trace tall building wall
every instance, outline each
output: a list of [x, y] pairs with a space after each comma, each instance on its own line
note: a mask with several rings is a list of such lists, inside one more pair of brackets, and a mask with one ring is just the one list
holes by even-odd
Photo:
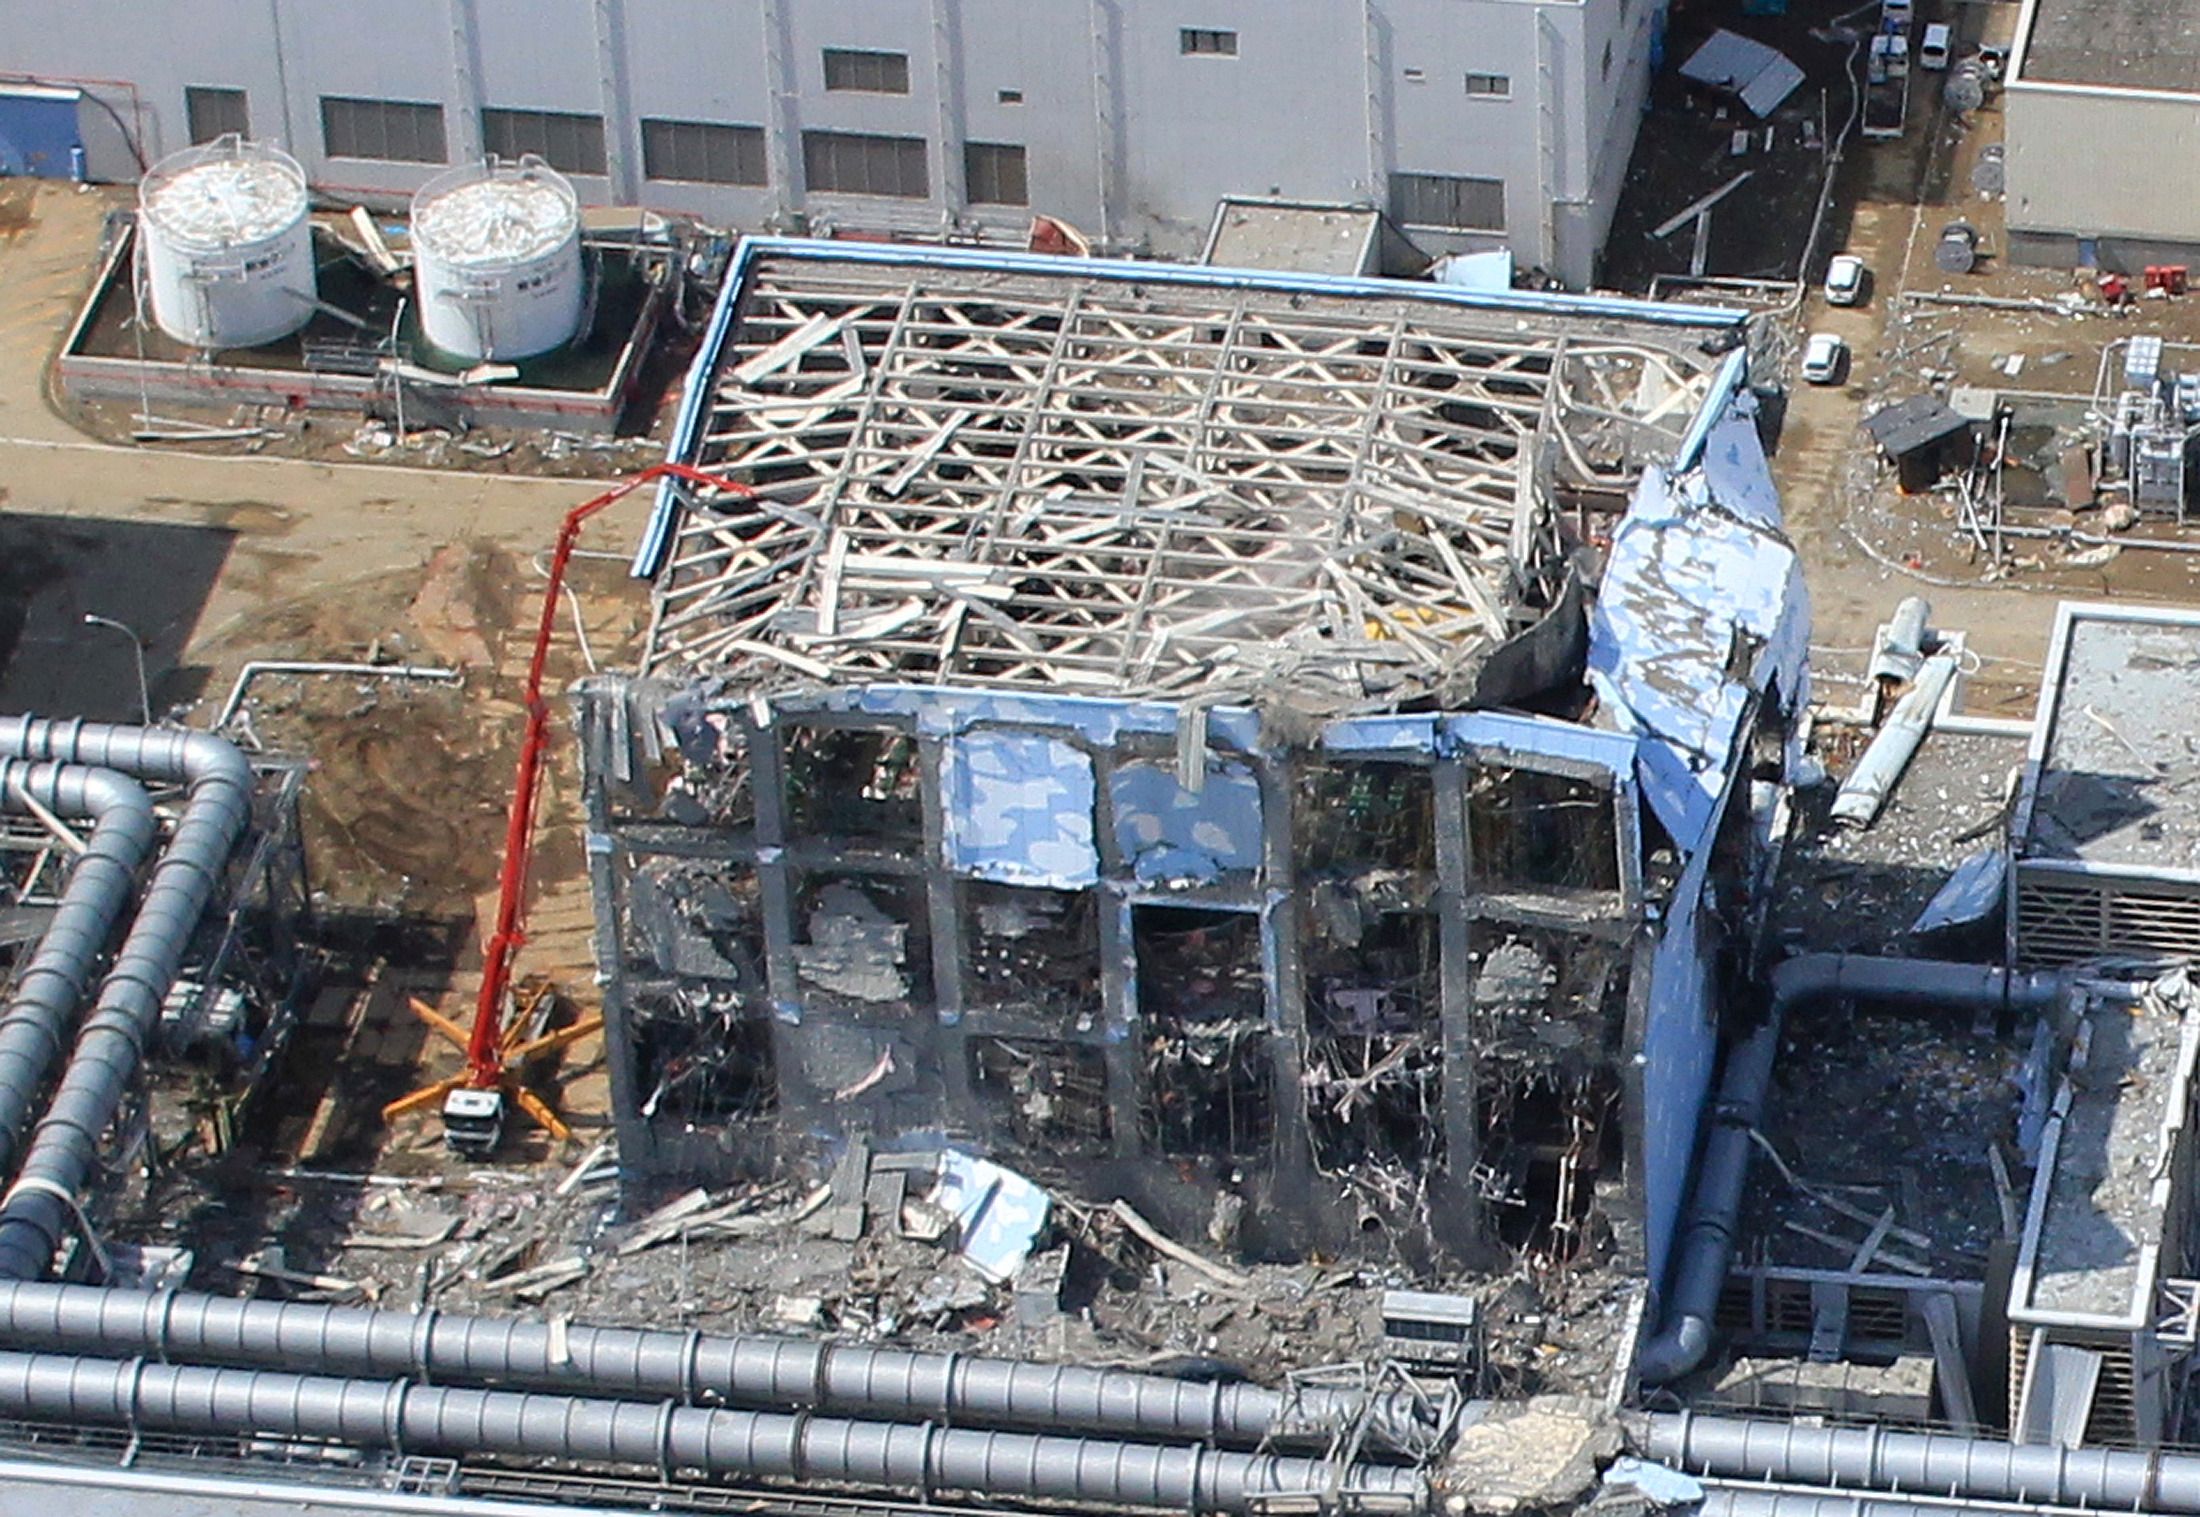
[[396, 0], [375, 10], [370, 44], [355, 8], [324, 0], [164, 0], [156, 17], [122, 0], [94, 0], [68, 13], [17, 6], [0, 15], [0, 58], [12, 76], [86, 85], [82, 130], [92, 176], [119, 180], [217, 124], [285, 144], [330, 193], [400, 197], [443, 164], [502, 148], [543, 150], [594, 203], [639, 203], [746, 228], [935, 232], [955, 226], [1015, 234], [1034, 210], [1067, 218], [1105, 249], [1196, 256], [1217, 199], [1250, 194], [1384, 204], [1435, 252], [1510, 245], [1519, 262], [1587, 283], [1639, 120], [1656, 0], [1401, 0], [1265, 6], [1239, 0], [937, 0], [925, 6], [881, 7], [856, 0], [744, 0], [700, 9], [653, 0], [560, 0], [521, 8], [464, 0]]

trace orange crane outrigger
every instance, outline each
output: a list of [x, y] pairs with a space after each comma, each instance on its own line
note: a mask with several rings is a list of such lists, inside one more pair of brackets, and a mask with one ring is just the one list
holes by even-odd
[[542, 683], [565, 574], [583, 524], [642, 485], [661, 479], [676, 479], [714, 491], [753, 496], [749, 488], [680, 463], [652, 465], [567, 513], [549, 564], [547, 585], [524, 688], [526, 720], [505, 836], [496, 918], [486, 945], [481, 982], [471, 1030], [465, 1030], [417, 998], [410, 1007], [427, 1026], [465, 1051], [465, 1070], [414, 1091], [384, 1106], [385, 1121], [441, 1104], [448, 1139], [453, 1147], [485, 1158], [500, 1142], [506, 1097], [559, 1141], [571, 1136], [563, 1121], [516, 1076], [529, 1060], [561, 1048], [602, 1028], [602, 1017], [596, 1015], [540, 1036], [527, 1037], [528, 1016], [504, 1017], [513, 961], [525, 938], [526, 892], [549, 724]]

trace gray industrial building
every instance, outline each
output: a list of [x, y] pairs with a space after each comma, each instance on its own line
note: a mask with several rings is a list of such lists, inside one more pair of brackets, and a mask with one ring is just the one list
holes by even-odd
[[2025, 0], [2003, 102], [2006, 149], [2006, 217], [2009, 255], [2016, 261], [2067, 267], [2084, 265], [2135, 273], [2150, 263], [2192, 263], [2200, 253], [2200, 185], [2192, 168], [2200, 143], [2200, 34], [2195, 34], [2189, 7], [2152, 0]]
[[1256, 6], [1245, 0], [945, 0], [891, 7], [846, 0], [747, 0], [708, 8], [648, 0], [501, 5], [474, 0], [397, 0], [376, 10], [370, 43], [356, 8], [324, 0], [97, 0], [72, 10], [16, 6], [1, 13], [0, 96], [0, 170], [126, 181], [165, 152], [228, 131], [285, 145], [326, 193], [372, 200], [405, 196], [446, 163], [534, 151], [573, 177], [585, 200], [687, 213], [738, 229], [1022, 238], [1032, 211], [1069, 221], [1100, 250], [1196, 256], [1219, 198], [1244, 194], [1383, 205], [1431, 252], [1502, 247], [1578, 287], [1588, 282], [1626, 169], [1645, 92], [1661, 0], [1372, 0]]

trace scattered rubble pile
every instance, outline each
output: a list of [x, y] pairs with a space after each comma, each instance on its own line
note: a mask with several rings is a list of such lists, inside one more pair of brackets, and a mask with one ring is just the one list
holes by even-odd
[[[1785, 853], [1772, 907], [1775, 937], [1787, 950], [1879, 953], [1912, 932], [1927, 905], [1969, 854], [2001, 845], [2012, 791], [2012, 769], [2023, 760], [2022, 746], [2005, 739], [1936, 733], [1926, 740], [1875, 826], [1865, 830], [1834, 826], [1828, 814], [1836, 793], [1831, 783], [1796, 792], [1797, 827]], [[1822, 765], [1837, 776], [1847, 773], [1870, 733], [1823, 725], [1816, 730], [1815, 751]]]
[[407, 1310], [536, 1311], [598, 1324], [823, 1335], [845, 1340], [1270, 1381], [1315, 1365], [1377, 1363], [1402, 1346], [1384, 1340], [1382, 1294], [1399, 1285], [1468, 1292], [1478, 1301], [1480, 1383], [1493, 1394], [1607, 1393], [1635, 1286], [1599, 1266], [1525, 1267], [1509, 1279], [1412, 1281], [1404, 1269], [1348, 1264], [1233, 1264], [1168, 1237], [1126, 1202], [1090, 1208], [960, 1149], [875, 1153], [860, 1141], [846, 1147], [824, 1181], [780, 1180], [722, 1193], [688, 1190], [635, 1220], [617, 1221], [615, 1165], [598, 1146], [546, 1194], [530, 1176], [487, 1170], [415, 1177], [272, 1168], [245, 1179], [212, 1168], [188, 1182], [200, 1205], [169, 1195], [150, 1234], [195, 1252], [199, 1288]]
[[[2003, 1234], [2004, 1205], [2015, 1207], [2010, 1173], [2021, 1168], [2014, 1145], [2025, 1048], [1968, 1025], [1909, 1013], [1843, 1015], [1821, 1011], [1792, 1025], [1760, 1154], [1769, 1157], [1753, 1202], [1750, 1232], [1760, 1252], [1780, 1262], [1820, 1268], [1851, 1268], [1867, 1236], [1877, 1232], [1868, 1267], [1916, 1276], [1975, 1278], [1984, 1270], [1988, 1248]], [[1893, 1222], [1881, 1231], [1876, 1224], [1890, 1210]]]

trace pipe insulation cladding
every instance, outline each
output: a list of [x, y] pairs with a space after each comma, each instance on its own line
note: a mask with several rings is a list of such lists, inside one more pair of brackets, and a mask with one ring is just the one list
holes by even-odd
[[1190, 1382], [1152, 1374], [764, 1336], [570, 1325], [560, 1334], [546, 1322], [427, 1311], [416, 1313], [179, 1293], [150, 1294], [68, 1284], [0, 1281], [0, 1341], [21, 1349], [293, 1370], [373, 1378], [415, 1376], [431, 1382], [559, 1390], [593, 1396], [886, 1418], [938, 1417], [958, 1424], [1187, 1439], [1224, 1445], [1327, 1445], [1360, 1429], [1366, 1450], [1418, 1456], [1440, 1441], [1449, 1418], [1443, 1401], [1416, 1393]]
[[1866, 1427], [1828, 1428], [1772, 1420], [1679, 1413], [1644, 1417], [1637, 1439], [1648, 1458], [1714, 1476], [1833, 1488], [1850, 1492], [1895, 1491], [1972, 1499], [2150, 1512], [2200, 1513], [2200, 1455], [2047, 1445], [2020, 1445], [1997, 1440]]
[[26, 812], [37, 806], [60, 817], [94, 820], [80, 853], [70, 864], [54, 913], [25, 966], [16, 974], [14, 990], [0, 1019], [0, 1174], [12, 1172], [37, 1097], [68, 1040], [70, 1027], [117, 925], [134, 896], [138, 873], [158, 831], [151, 801], [143, 786], [111, 769], [0, 759], [0, 809]]
[[0, 755], [112, 769], [140, 778], [185, 784], [185, 806], [76, 1042], [56, 1091], [35, 1130], [17, 1178], [0, 1203], [0, 1279], [33, 1279], [45, 1273], [76, 1212], [77, 1198], [96, 1165], [98, 1146], [131, 1086], [198, 921], [220, 886], [227, 861], [250, 818], [254, 787], [250, 765], [234, 745], [204, 732], [27, 717], [0, 717]]
[[1428, 1488], [1418, 1470], [1369, 1464], [1337, 1465], [1307, 1457], [907, 1424], [298, 1375], [278, 1372], [0, 1352], [0, 1415], [176, 1432], [326, 1439], [346, 1445], [460, 1456], [485, 1454], [620, 1465], [794, 1482], [837, 1482], [918, 1492], [959, 1491], [1216, 1514], [1248, 1513], [1275, 1497], [1346, 1490], [1424, 1505]]

